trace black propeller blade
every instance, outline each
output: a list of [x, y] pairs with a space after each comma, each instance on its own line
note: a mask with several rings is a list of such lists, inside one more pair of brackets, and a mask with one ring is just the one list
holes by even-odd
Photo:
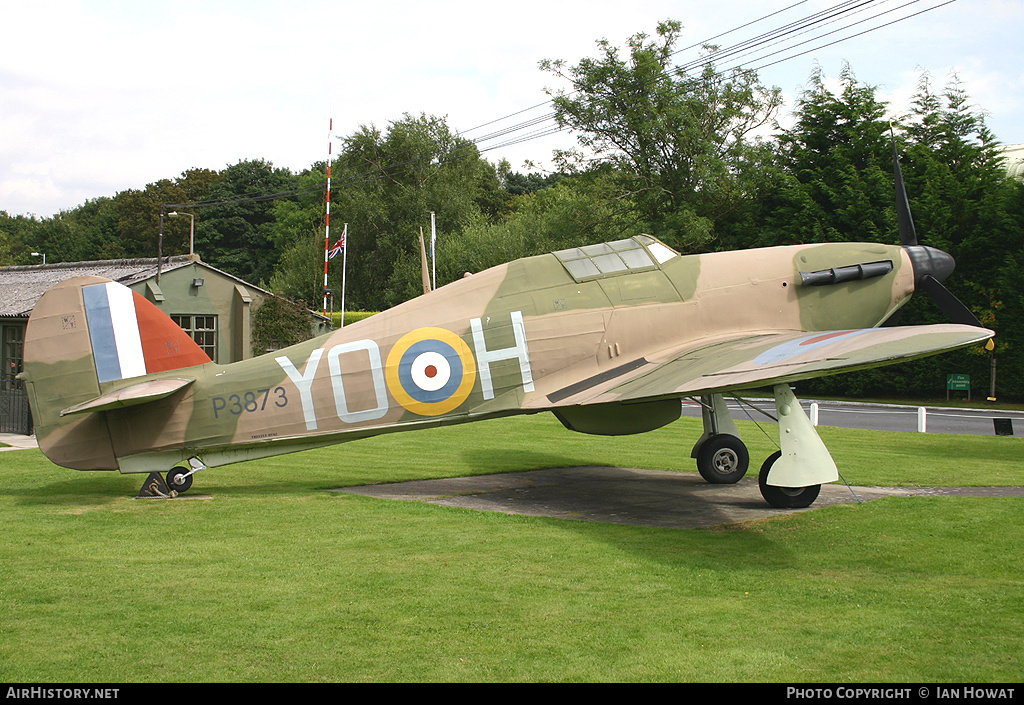
[[978, 318], [937, 279], [929, 274], [925, 274], [916, 281], [916, 286], [925, 290], [932, 298], [949, 320], [953, 323], [982, 327]]
[[936, 248], [919, 245], [900, 166], [894, 133], [890, 125], [893, 153], [897, 216], [901, 244], [907, 252], [912, 262], [915, 274], [915, 289], [922, 290], [929, 294], [949, 320], [954, 323], [981, 327], [981, 323], [974, 314], [941, 283], [953, 271], [955, 263], [951, 255]]
[[918, 245], [916, 232], [902, 175], [893, 129], [890, 125], [894, 167], [894, 174], [896, 197], [896, 207], [901, 245], [905, 247]]

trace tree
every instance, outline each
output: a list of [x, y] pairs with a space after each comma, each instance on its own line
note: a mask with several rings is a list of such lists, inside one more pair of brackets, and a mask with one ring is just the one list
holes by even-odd
[[206, 194], [207, 203], [196, 203], [196, 246], [203, 260], [238, 277], [254, 283], [264, 283], [270, 280], [278, 261], [280, 251], [275, 247], [274, 228], [275, 224], [274, 203], [296, 189], [295, 176], [287, 169], [275, 168], [272, 163], [262, 160], [248, 160], [225, 168], [211, 185]]
[[313, 230], [319, 229], [322, 249], [326, 210], [326, 163], [320, 163], [293, 178], [295, 194], [284, 200], [273, 201], [273, 239], [275, 248], [282, 254]]
[[[935, 246], [952, 254], [958, 267], [945, 285], [989, 325], [1012, 327], [1015, 298], [1005, 294], [1018, 285], [1008, 255], [1022, 250], [1022, 233], [1013, 218], [1012, 186], [999, 167], [993, 138], [955, 80], [942, 95], [933, 94], [928, 77], [922, 77], [912, 110], [897, 127], [898, 150], [920, 244]], [[841, 74], [838, 95], [828, 89], [820, 70], [816, 70], [798, 105], [796, 125], [780, 137], [780, 186], [761, 202], [766, 244], [853, 240], [897, 243], [899, 234], [895, 216], [890, 127], [884, 118], [889, 108], [875, 98], [875, 89], [858, 83], [847, 65]], [[806, 389], [822, 394], [892, 394], [894, 389], [916, 395], [942, 395], [947, 372], [964, 372], [979, 380], [988, 379], [989, 354], [975, 349], [876, 370], [806, 382]], [[900, 311], [899, 322], [905, 325], [946, 322], [945, 317], [926, 295], [917, 295]], [[1001, 343], [1000, 354], [1014, 362], [1012, 349]]]
[[[908, 185], [917, 228], [931, 237], [931, 243], [949, 252], [957, 262], [957, 269], [946, 285], [977, 314], [982, 323], [996, 331], [995, 348], [1003, 372], [999, 386], [1008, 396], [1024, 397], [1024, 381], [1004, 372], [1024, 366], [1024, 341], [1020, 332], [1024, 314], [1020, 299], [1021, 281], [1018, 263], [1024, 259], [1024, 186], [1007, 177], [1000, 160], [997, 140], [987, 127], [982, 112], [973, 107], [957, 76], [952, 74], [940, 96], [932, 90], [930, 75], [922, 73], [911, 111], [903, 119], [907, 137]], [[991, 354], [975, 348], [951, 356], [960, 369], [979, 379], [988, 379]], [[930, 319], [924, 311], [918, 314], [921, 320], [939, 320], [932, 310]]]
[[875, 97], [875, 87], [858, 83], [848, 64], [839, 77], [841, 91], [837, 94], [828, 89], [823, 72], [817, 67], [810, 78], [810, 86], [799, 98], [794, 127], [784, 132], [779, 138], [779, 164], [789, 178], [782, 181], [765, 219], [765, 226], [772, 234], [772, 244], [791, 244], [807, 242], [868, 241], [895, 242], [896, 225], [889, 124], [884, 118], [887, 106]]
[[[322, 305], [323, 295], [324, 228], [309, 228], [304, 236], [296, 238], [282, 254], [278, 265], [269, 282], [272, 291], [290, 299], [301, 302], [314, 309], [319, 309]], [[340, 262], [340, 260], [332, 260], [332, 267], [336, 269], [335, 261]], [[336, 298], [336, 306], [340, 306], [340, 298]]]
[[33, 216], [18, 215], [11, 216], [6, 211], [0, 210], [0, 266], [19, 264], [39, 263], [38, 259], [34, 263], [30, 254], [33, 250], [33, 246], [40, 221]]
[[570, 82], [571, 91], [553, 94], [557, 123], [576, 131], [582, 149], [557, 154], [561, 168], [573, 171], [594, 160], [611, 165], [620, 196], [628, 194], [647, 230], [679, 249], [693, 249], [710, 241], [718, 221], [750, 195], [751, 187], [747, 177], [756, 173], [755, 166], [768, 156], [768, 151], [755, 134], [774, 125], [774, 116], [781, 102], [780, 90], [764, 88], [754, 72], [741, 70], [720, 73], [709, 58], [695, 75], [670, 64], [681, 29], [679, 21], [659, 23], [655, 40], [642, 33], [628, 39], [628, 58], [620, 58], [618, 50], [603, 39], [597, 43], [602, 55], [597, 59], [585, 58], [570, 68], [562, 61], [543, 60], [540, 68]]
[[497, 166], [498, 177], [501, 187], [511, 195], [516, 196], [530, 193], [553, 186], [563, 179], [567, 175], [556, 172], [545, 175], [535, 172], [526, 173], [512, 172], [510, 163], [503, 158]]
[[1002, 266], [1007, 244], [1021, 241], [1019, 232], [1008, 218], [1005, 203], [1010, 183], [999, 161], [998, 144], [986, 125], [980, 112], [973, 110], [957, 76], [952, 76], [941, 97], [932, 94], [929, 77], [925, 72], [921, 77], [912, 110], [904, 119], [909, 143], [907, 147], [907, 181], [919, 229], [934, 239], [933, 243], [950, 252], [958, 262], [958, 274], [991, 281]]
[[[117, 194], [113, 199], [117, 215], [117, 236], [126, 257], [156, 257], [161, 247], [164, 255], [183, 253], [174, 244], [175, 237], [169, 233], [185, 233], [179, 237], [187, 249], [188, 235], [188, 224], [186, 219], [183, 230], [179, 225], [176, 229], [165, 231], [162, 246], [159, 242], [160, 228], [160, 215], [167, 203], [187, 203], [186, 192], [173, 179], [162, 179], [148, 185], [143, 189], [131, 189]], [[165, 226], [175, 227], [165, 221]]]
[[465, 272], [476, 272], [514, 259], [592, 243], [629, 237], [641, 231], [633, 205], [616, 198], [615, 188], [607, 177], [592, 173], [582, 177], [561, 178], [556, 185], [517, 196], [513, 202], [513, 213], [496, 223], [482, 218], [441, 242], [439, 271], [449, 280], [463, 276]]
[[273, 296], [266, 299], [252, 314], [252, 354], [257, 356], [307, 340], [314, 335], [308, 311], [301, 305], [278, 296]]
[[[420, 287], [418, 237], [421, 226], [429, 235], [430, 213], [435, 212], [439, 238], [444, 239], [481, 219], [495, 219], [504, 208], [509, 195], [500, 188], [494, 166], [482, 159], [475, 145], [452, 134], [443, 118], [423, 115], [416, 117], [407, 114], [400, 120], [391, 122], [385, 132], [373, 126], [364, 126], [343, 140], [343, 147], [335, 165], [334, 193], [332, 197], [332, 229], [336, 223], [349, 223], [347, 307], [352, 309], [379, 310], [423, 293]], [[338, 290], [341, 285], [332, 281], [332, 287]]]

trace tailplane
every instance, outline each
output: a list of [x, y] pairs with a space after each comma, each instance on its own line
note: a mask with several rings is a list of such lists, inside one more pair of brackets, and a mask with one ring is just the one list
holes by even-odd
[[[155, 373], [186, 368], [211, 362], [200, 347], [151, 302], [121, 284], [98, 277], [72, 277], [48, 290], [35, 305], [26, 330], [23, 379], [26, 384], [40, 448], [55, 464], [83, 470], [118, 469], [117, 459], [103, 411], [132, 403], [143, 403], [158, 396], [151, 391], [133, 391], [126, 388], [151, 387], [144, 378]], [[170, 394], [191, 382], [183, 378], [177, 386], [167, 385]]]

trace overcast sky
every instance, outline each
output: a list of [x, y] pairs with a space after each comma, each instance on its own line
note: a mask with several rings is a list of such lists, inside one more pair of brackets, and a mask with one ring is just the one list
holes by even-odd
[[[544, 114], [541, 107], [485, 129], [474, 128], [547, 101], [544, 87], [561, 88], [556, 78], [539, 70], [538, 61], [547, 58], [573, 62], [596, 53], [595, 41], [604, 37], [619, 47], [635, 32], [653, 34], [658, 21], [675, 18], [685, 25], [679, 48], [734, 30], [714, 41], [725, 48], [842, 4], [841, 0], [636, 0], [518, 0], [512, 4], [456, 0], [177, 0], [0, 0], [4, 31], [0, 49], [0, 211], [46, 217], [101, 196], [111, 196], [199, 166], [217, 170], [246, 159], [264, 159], [297, 172], [327, 158], [329, 120], [333, 119], [335, 156], [340, 138], [371, 122], [382, 128], [407, 112], [446, 116], [450, 127], [473, 138]], [[776, 47], [783, 52], [771, 58], [750, 57], [752, 67], [791, 57], [759, 71], [763, 81], [786, 92], [785, 118], [816, 63], [833, 79], [847, 60], [859, 81], [878, 87], [878, 97], [904, 109], [924, 69], [940, 91], [953, 70], [1002, 143], [1024, 143], [1024, 1], [1012, 0], [915, 0], [873, 0], [857, 13]], [[554, 147], [570, 145], [572, 137], [562, 134], [483, 153], [493, 163], [505, 157], [520, 171], [526, 158], [544, 165]], [[818, 46], [929, 8], [937, 8], [826, 48]], [[867, 21], [827, 37], [813, 38], [860, 20]], [[736, 28], [776, 11], [783, 12], [748, 27]], [[680, 63], [697, 57], [693, 50], [679, 54]]]

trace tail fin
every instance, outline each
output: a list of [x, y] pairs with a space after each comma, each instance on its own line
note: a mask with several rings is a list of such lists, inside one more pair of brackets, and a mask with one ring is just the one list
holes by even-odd
[[71, 278], [49, 289], [34, 306], [25, 336], [23, 380], [25, 380], [40, 448], [53, 462], [66, 467], [87, 470], [118, 469], [115, 447], [102, 411], [69, 414], [62, 413], [89, 406], [89, 402], [129, 384], [124, 381], [147, 375], [207, 363], [211, 360], [193, 340], [152, 303], [123, 285], [96, 276]]

